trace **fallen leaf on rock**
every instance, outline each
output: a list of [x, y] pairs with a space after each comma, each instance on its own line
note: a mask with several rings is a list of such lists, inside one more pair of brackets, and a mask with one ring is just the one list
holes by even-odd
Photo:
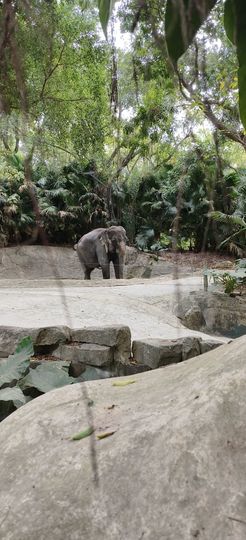
[[113, 386], [117, 386], [122, 387], [132, 384], [136, 382], [135, 380], [130, 380], [126, 381], [121, 381], [115, 382], [114, 381]]
[[80, 440], [87, 437], [91, 435], [94, 431], [93, 427], [88, 427], [88, 428], [76, 434], [71, 437], [71, 440]]
[[97, 439], [103, 439], [113, 435], [115, 432], [116, 431], [112, 431], [110, 432], [106, 432], [98, 434], [97, 435]]
[[115, 406], [115, 404], [113, 404], [107, 407], [108, 410], [112, 410]]

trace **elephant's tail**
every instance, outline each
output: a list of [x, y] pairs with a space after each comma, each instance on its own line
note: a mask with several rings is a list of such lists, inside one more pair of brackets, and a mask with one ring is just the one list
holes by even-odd
[[77, 242], [73, 247], [74, 250], [77, 251], [77, 244], [78, 246]]

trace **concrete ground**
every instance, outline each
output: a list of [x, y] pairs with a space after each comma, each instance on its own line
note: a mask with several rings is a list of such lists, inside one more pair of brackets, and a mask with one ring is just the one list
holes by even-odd
[[33, 327], [53, 325], [67, 325], [71, 327], [98, 326], [117, 324], [124, 324], [130, 327], [133, 339], [150, 338], [174, 338], [189, 335], [203, 335], [200, 333], [184, 328], [172, 312], [172, 305], [178, 302], [180, 293], [203, 289], [202, 275], [194, 276], [174, 280], [169, 275], [150, 279], [115, 280], [86, 282], [78, 280], [63, 280], [57, 281], [49, 279], [37, 280], [4, 279], [0, 280], [0, 325], [6, 325], [26, 327]]

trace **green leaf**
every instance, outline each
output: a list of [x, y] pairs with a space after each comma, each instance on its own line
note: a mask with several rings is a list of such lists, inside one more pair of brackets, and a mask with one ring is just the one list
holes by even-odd
[[97, 434], [97, 439], [101, 440], [102, 439], [112, 436], [115, 432], [116, 431], [112, 431], [110, 432], [106, 432]]
[[107, 38], [107, 30], [108, 22], [114, 7], [116, 0], [98, 0], [99, 15], [100, 21], [105, 35]]
[[26, 357], [30, 358], [34, 353], [32, 338], [28, 336], [26, 337], [24, 337], [18, 344], [15, 351], [14, 355], [16, 358], [18, 354], [19, 356], [19, 358], [23, 358], [24, 359]]
[[165, 22], [165, 31], [167, 47], [169, 55], [175, 66], [178, 60], [187, 49], [191, 43], [195, 35], [207, 17], [209, 13], [216, 3], [217, 0], [205, 0], [197, 2], [193, 0], [167, 0]]
[[226, 0], [224, 11], [224, 24], [228, 38], [234, 43], [236, 47], [239, 66], [238, 75], [239, 97], [239, 102], [240, 116], [245, 129], [246, 127], [246, 17], [245, 0]]
[[[52, 362], [48, 361], [46, 362], [48, 363], [42, 363], [43, 366], [44, 364], [45, 369], [47, 366], [58, 367], [56, 368], [61, 369], [65, 372], [68, 373], [71, 362], [69, 361], [62, 360], [58, 360], [56, 361], [52, 360]], [[37, 369], [36, 367], [35, 369]]]
[[91, 435], [94, 431], [93, 427], [88, 427], [88, 428], [76, 434], [71, 437], [71, 440], [80, 440], [87, 437]]
[[4, 385], [13, 383], [15, 381], [19, 380], [25, 373], [30, 364], [29, 358], [33, 355], [33, 346], [32, 341], [30, 337], [26, 337], [21, 340], [16, 349], [14, 355], [10, 355], [7, 359], [1, 360], [0, 365], [0, 388]]
[[233, 1], [234, 0], [226, 0], [224, 8], [224, 25], [228, 39], [235, 45], [236, 44], [235, 27], [236, 29], [235, 20], [235, 7]]
[[35, 388], [40, 392], [45, 393], [51, 390], [76, 382], [75, 378], [71, 377], [64, 371], [63, 366], [59, 367], [51, 363], [46, 365], [42, 364], [35, 369], [31, 369], [29, 373], [20, 381], [20, 387], [24, 390], [28, 388]]
[[26, 403], [26, 397], [23, 393], [21, 389], [18, 387], [10, 387], [12, 388], [6, 387], [8, 388], [1, 389], [0, 392], [0, 406], [1, 408], [1, 403], [2, 401], [7, 402], [13, 402], [16, 408], [20, 407]]
[[246, 129], [246, 41], [245, 43], [244, 53], [245, 55], [245, 61], [244, 65], [240, 66], [238, 72], [238, 76], [239, 96], [239, 105], [240, 117], [245, 129]]
[[8, 387], [0, 390], [0, 422], [4, 419], [16, 409], [20, 407], [26, 403], [28, 399], [23, 393], [20, 388], [16, 387], [10, 388]]
[[113, 383], [113, 386], [119, 387], [123, 387], [134, 383], [137, 381], [133, 380], [128, 380], [126, 381], [117, 381]]
[[219, 211], [213, 211], [208, 213], [208, 216], [216, 221], [223, 223], [227, 223], [233, 225], [238, 225], [244, 228], [246, 227], [246, 223], [243, 218], [235, 214], [225, 214]]

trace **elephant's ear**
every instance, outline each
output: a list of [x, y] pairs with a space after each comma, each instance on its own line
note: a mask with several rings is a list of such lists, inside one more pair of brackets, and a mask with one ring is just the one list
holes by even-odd
[[109, 249], [109, 240], [108, 235], [106, 231], [105, 231], [103, 232], [102, 232], [98, 238], [101, 244], [104, 246], [106, 253], [108, 253]]

